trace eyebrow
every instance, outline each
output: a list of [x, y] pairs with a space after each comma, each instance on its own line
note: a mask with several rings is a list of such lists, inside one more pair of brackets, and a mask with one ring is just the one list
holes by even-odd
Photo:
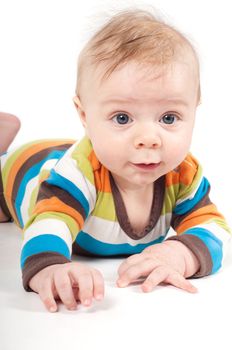
[[[99, 101], [102, 103], [109, 104], [124, 103], [122, 104], [134, 103], [138, 100], [137, 99], [133, 97], [130, 97], [126, 98], [114, 98], [107, 100]], [[182, 99], [177, 98], [171, 99], [171, 98], [169, 99], [161, 99], [156, 102], [159, 103], [164, 103], [164, 104], [168, 103], [178, 105], [188, 106], [188, 102]]]
[[110, 104], [117, 103], [133, 103], [137, 101], [138, 100], [132, 97], [127, 97], [129, 98], [116, 98], [108, 99], [100, 101], [102, 103]]

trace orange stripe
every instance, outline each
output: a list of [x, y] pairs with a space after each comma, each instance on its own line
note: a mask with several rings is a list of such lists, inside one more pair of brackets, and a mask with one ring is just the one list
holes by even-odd
[[61, 143], [61, 141], [50, 141], [30, 146], [30, 147], [20, 154], [16, 161], [13, 164], [9, 172], [6, 187], [7, 191], [7, 195], [11, 197], [11, 195], [13, 188], [14, 182], [19, 170], [25, 162], [28, 159], [33, 155], [51, 146], [56, 146], [64, 144], [64, 139]]
[[96, 156], [93, 149], [88, 158], [92, 165], [94, 172], [94, 176], [95, 184], [97, 191], [106, 192], [110, 193], [111, 191], [111, 187], [109, 177], [109, 172], [99, 161], [96, 157]]
[[173, 185], [179, 184], [179, 173], [174, 171], [170, 171], [172, 172], [167, 173], [165, 177], [165, 186], [168, 187], [172, 186]]
[[198, 169], [198, 164], [195, 158], [190, 154], [188, 155], [187, 155], [183, 162], [174, 170], [167, 174], [166, 175], [166, 187], [171, 186], [180, 183], [186, 186], [191, 185], [196, 174]]
[[213, 204], [211, 204], [206, 206], [195, 211], [186, 217], [182, 222], [176, 229], [177, 234], [180, 234], [189, 229], [193, 227], [206, 222], [214, 218], [219, 218], [223, 220], [224, 220], [224, 217], [218, 212], [216, 206]]
[[187, 186], [192, 184], [194, 178], [198, 170], [198, 165], [199, 167], [197, 160], [190, 154], [188, 154], [184, 161], [180, 164], [180, 174], [181, 174], [180, 178], [180, 182], [185, 185]]
[[[24, 152], [22, 152], [14, 162], [10, 170], [7, 178], [6, 187], [6, 195], [8, 198], [12, 198], [12, 194], [14, 182], [19, 170], [26, 160], [31, 156], [51, 146], [56, 146], [61, 145], [65, 143], [67, 143], [66, 140], [57, 141], [53, 140], [52, 141], [48, 141], [34, 145], [30, 145]], [[14, 214], [14, 208], [12, 202], [8, 202], [10, 212]], [[15, 215], [13, 215], [16, 222], [18, 222], [16, 219]]]
[[60, 212], [68, 215], [75, 219], [79, 226], [79, 227], [83, 227], [84, 222], [83, 218], [79, 212], [69, 206], [65, 204], [57, 198], [55, 197], [50, 197], [52, 198], [42, 200], [37, 203], [34, 210], [33, 209], [33, 214], [37, 214], [37, 215], [42, 213], [51, 211], [54, 212]]

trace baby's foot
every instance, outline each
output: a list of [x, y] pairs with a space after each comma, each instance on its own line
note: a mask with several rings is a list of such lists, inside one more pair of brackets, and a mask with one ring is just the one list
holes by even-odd
[[0, 112], [0, 155], [6, 152], [10, 144], [11, 144], [20, 128], [20, 121], [16, 116], [6, 113]]

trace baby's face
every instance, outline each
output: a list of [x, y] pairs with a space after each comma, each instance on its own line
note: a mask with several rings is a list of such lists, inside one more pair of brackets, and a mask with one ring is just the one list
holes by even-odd
[[96, 154], [99, 160], [112, 174], [116, 182], [123, 187], [132, 189], [147, 186], [163, 175], [177, 167], [183, 160], [188, 152], [191, 141], [197, 103], [198, 82], [195, 71], [192, 66], [185, 63], [176, 62], [166, 70], [164, 68], [155, 74], [147, 69], [139, 67], [136, 63], [129, 63], [118, 70], [114, 71], [108, 79], [101, 81], [97, 76], [97, 72], [92, 72], [91, 81], [83, 96], [83, 122]]

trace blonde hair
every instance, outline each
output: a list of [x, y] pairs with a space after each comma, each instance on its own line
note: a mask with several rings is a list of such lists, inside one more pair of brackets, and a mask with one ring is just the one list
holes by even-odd
[[[178, 31], [169, 25], [155, 18], [151, 12], [140, 10], [131, 10], [121, 12], [111, 18], [111, 20], [102, 27], [88, 42], [79, 55], [78, 66], [76, 90], [76, 95], [80, 95], [80, 87], [85, 71], [90, 65], [96, 67], [104, 62], [104, 72], [103, 79], [109, 77], [112, 72], [117, 68], [130, 61], [135, 61], [140, 64], [147, 64], [154, 66], [166, 65], [172, 62], [179, 55], [186, 54], [186, 49], [191, 55], [196, 65], [197, 74], [199, 79], [199, 64], [196, 52], [189, 40]], [[200, 100], [200, 83], [199, 81], [198, 98]]]

